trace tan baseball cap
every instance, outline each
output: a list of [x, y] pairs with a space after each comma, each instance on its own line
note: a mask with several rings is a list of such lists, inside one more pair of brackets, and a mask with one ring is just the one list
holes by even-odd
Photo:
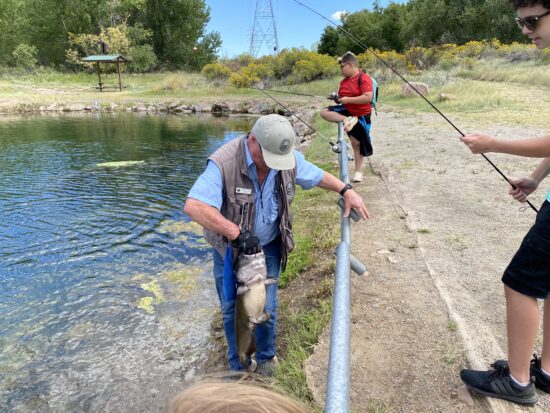
[[296, 134], [289, 120], [280, 115], [274, 114], [260, 116], [254, 125], [251, 132], [256, 138], [261, 148], [265, 162], [269, 168], [280, 170], [286, 170], [295, 168], [295, 156], [293, 150], [295, 144]]

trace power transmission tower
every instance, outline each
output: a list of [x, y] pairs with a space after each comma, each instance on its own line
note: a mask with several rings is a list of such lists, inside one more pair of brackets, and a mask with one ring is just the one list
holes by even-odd
[[273, 9], [271, 0], [256, 0], [256, 5], [254, 21], [250, 42], [250, 54], [255, 57], [257, 57], [264, 44], [269, 54], [278, 52], [279, 46]]

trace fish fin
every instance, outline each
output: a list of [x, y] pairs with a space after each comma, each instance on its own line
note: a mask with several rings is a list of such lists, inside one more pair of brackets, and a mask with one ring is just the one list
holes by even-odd
[[257, 367], [257, 363], [256, 360], [252, 359], [250, 359], [247, 369], [249, 372], [253, 372], [255, 371]]
[[265, 276], [264, 276], [260, 273], [258, 273], [251, 279], [245, 283], [245, 285], [249, 285], [260, 281], [265, 280]]
[[275, 278], [267, 278], [265, 282], [266, 287], [267, 285], [276, 284], [278, 283], [278, 280]]
[[254, 324], [255, 325], [261, 324], [267, 321], [271, 318], [271, 314], [269, 313], [265, 313], [265, 312], [260, 315], [260, 316], [256, 318], [250, 317], [249, 319], [250, 323]]
[[249, 291], [251, 289], [248, 286], [244, 285], [240, 285], [237, 289], [237, 295], [242, 295]]

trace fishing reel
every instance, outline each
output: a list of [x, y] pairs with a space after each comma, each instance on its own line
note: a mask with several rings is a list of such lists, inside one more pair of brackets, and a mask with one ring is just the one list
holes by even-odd
[[333, 101], [338, 104], [340, 103], [339, 97], [337, 93], [338, 92], [331, 92], [327, 98], [328, 99]]

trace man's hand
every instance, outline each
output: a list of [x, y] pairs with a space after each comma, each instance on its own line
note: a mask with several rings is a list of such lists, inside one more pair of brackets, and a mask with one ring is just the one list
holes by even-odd
[[361, 197], [352, 189], [350, 189], [344, 193], [344, 212], [343, 216], [345, 217], [349, 216], [350, 209], [352, 208], [356, 209], [363, 219], [365, 220], [370, 217]]
[[238, 237], [231, 241], [231, 245], [235, 248], [246, 255], [251, 255], [256, 254], [262, 251], [262, 247], [259, 239], [255, 236], [248, 230], [243, 230], [245, 231], [241, 231]]
[[495, 152], [495, 145], [497, 141], [496, 139], [488, 135], [476, 133], [477, 134], [466, 134], [465, 136], [461, 137], [461, 141], [467, 145], [471, 152], [476, 154], [490, 152]]
[[516, 187], [515, 189], [511, 186], [509, 190], [509, 194], [515, 199], [520, 202], [526, 202], [528, 196], [538, 188], [539, 182], [532, 178], [521, 178], [516, 180], [510, 180], [510, 183]]

